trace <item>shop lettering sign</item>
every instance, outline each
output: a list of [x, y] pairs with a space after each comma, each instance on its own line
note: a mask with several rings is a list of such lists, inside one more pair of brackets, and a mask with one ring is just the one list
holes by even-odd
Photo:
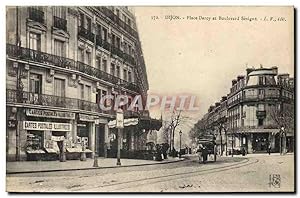
[[70, 119], [75, 119], [75, 113], [68, 112], [54, 111], [50, 110], [34, 109], [26, 109], [26, 115], [29, 116], [40, 117], [53, 118]]
[[96, 116], [81, 114], [79, 114], [79, 117], [80, 121], [93, 122], [97, 121], [95, 120], [98, 119]]
[[71, 131], [72, 127], [73, 126], [69, 123], [63, 123], [45, 122], [27, 121], [23, 121], [23, 129], [28, 130], [42, 130], [59, 131]]

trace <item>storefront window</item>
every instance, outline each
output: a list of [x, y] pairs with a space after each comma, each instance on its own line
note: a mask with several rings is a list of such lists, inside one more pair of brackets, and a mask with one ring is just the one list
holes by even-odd
[[28, 131], [27, 134], [27, 144], [26, 149], [27, 151], [32, 150], [39, 150], [43, 148], [43, 132], [41, 131]]

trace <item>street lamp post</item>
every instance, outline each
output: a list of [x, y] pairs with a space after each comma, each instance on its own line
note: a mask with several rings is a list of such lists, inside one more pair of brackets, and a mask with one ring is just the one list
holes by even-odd
[[118, 138], [117, 155], [117, 165], [121, 165], [121, 142], [122, 144], [121, 139], [122, 131], [121, 131], [124, 127], [124, 116], [123, 111], [122, 109], [118, 109], [116, 115], [116, 127], [118, 130]]
[[281, 131], [280, 135], [281, 133], [280, 138], [280, 154], [282, 154], [282, 156], [285, 152], [285, 146], [286, 142], [285, 135], [285, 128], [283, 127], [281, 127]]
[[179, 158], [181, 158], [181, 142], [182, 132], [181, 129], [179, 133], [180, 137], [180, 145], [179, 154]]

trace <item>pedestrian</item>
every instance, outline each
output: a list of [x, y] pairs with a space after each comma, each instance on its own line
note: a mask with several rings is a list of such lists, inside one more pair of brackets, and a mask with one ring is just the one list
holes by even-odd
[[202, 161], [202, 150], [203, 148], [201, 143], [199, 146], [199, 149], [196, 151], [200, 154], [198, 154], [199, 158], [199, 163], [203, 162]]
[[204, 165], [205, 164], [207, 160], [208, 154], [207, 148], [204, 146], [202, 150], [202, 156]]
[[268, 147], [268, 153], [270, 156], [271, 150], [271, 144], [269, 144]]

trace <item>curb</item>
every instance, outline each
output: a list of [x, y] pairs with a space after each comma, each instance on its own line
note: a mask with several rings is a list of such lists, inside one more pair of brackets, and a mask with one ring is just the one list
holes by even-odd
[[184, 158], [174, 161], [170, 161], [158, 163], [154, 163], [138, 164], [120, 166], [116, 166], [100, 167], [81, 168], [63, 169], [44, 170], [28, 171], [19, 171], [7, 172], [6, 170], [6, 174], [19, 174], [36, 173], [51, 172], [55, 172], [72, 171], [85, 170], [102, 169], [110, 169], [117, 168], [130, 167], [147, 166], [153, 165], [168, 164], [172, 163], [181, 162], [185, 160], [185, 158]]

